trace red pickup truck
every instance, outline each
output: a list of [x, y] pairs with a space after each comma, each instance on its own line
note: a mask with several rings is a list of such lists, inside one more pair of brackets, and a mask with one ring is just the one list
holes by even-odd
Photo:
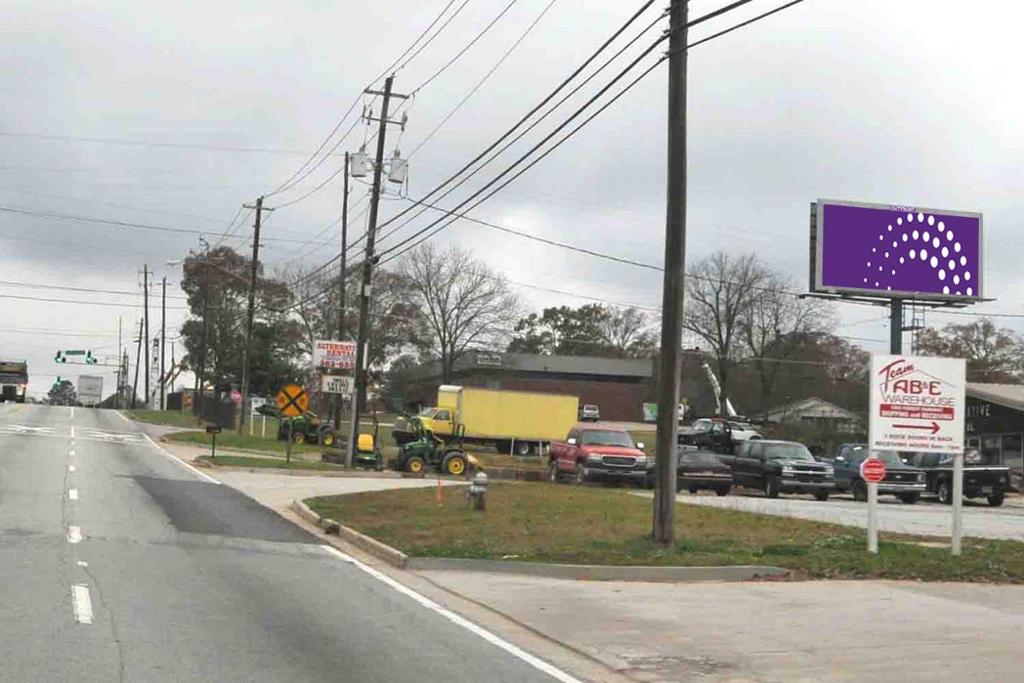
[[548, 475], [549, 482], [557, 482], [564, 476], [571, 475], [575, 483], [580, 484], [591, 480], [626, 481], [643, 486], [648, 480], [648, 473], [653, 464], [653, 459], [648, 459], [642, 449], [644, 444], [635, 444], [630, 434], [622, 428], [594, 425], [580, 425], [570, 430], [565, 442], [551, 442]]

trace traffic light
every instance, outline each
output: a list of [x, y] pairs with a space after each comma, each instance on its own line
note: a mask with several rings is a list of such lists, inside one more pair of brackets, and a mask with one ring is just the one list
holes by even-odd
[[66, 363], [66, 359], [63, 355], [62, 351], [58, 350], [56, 353], [55, 358], [55, 363]]
[[92, 354], [91, 350], [87, 352], [85, 361], [87, 365], [90, 364], [94, 364], [98, 361], [92, 356]]

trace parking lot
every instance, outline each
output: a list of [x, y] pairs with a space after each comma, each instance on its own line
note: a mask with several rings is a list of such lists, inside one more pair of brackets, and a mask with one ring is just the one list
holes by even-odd
[[[681, 493], [677, 497], [679, 502], [759, 513], [821, 521], [867, 528], [867, 504], [843, 495], [835, 496], [824, 502], [819, 502], [808, 496], [785, 496], [775, 499], [769, 499], [758, 493], [734, 489], [730, 495], [722, 497], [704, 493], [698, 494]], [[892, 532], [933, 536], [949, 536], [951, 529], [951, 507], [939, 504], [932, 499], [923, 499], [915, 505], [907, 505], [890, 496], [879, 496], [879, 530]], [[963, 531], [965, 536], [985, 538], [1024, 541], [1024, 501], [1019, 497], [1008, 497], [1003, 507], [993, 508], [983, 502], [965, 501]]]

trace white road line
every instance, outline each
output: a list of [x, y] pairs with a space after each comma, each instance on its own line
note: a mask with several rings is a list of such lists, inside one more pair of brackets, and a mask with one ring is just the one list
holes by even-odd
[[75, 437], [75, 429], [74, 425], [71, 425], [70, 430], [70, 438], [73, 440]]
[[93, 613], [91, 599], [88, 587], [81, 584], [76, 584], [71, 586], [72, 594], [72, 601], [74, 616], [78, 623], [89, 624], [93, 623]]
[[80, 560], [78, 561], [77, 562], [77, 566], [85, 568], [86, 567], [88, 567], [88, 563], [84, 561]]
[[221, 482], [206, 474], [178, 458], [164, 449], [147, 434], [143, 434], [144, 439], [160, 452], [164, 456], [207, 481], [214, 484], [221, 485]]
[[70, 407], [70, 419], [74, 419], [74, 407]]
[[72, 544], [76, 544], [82, 541], [82, 537], [80, 527], [76, 526], [69, 526], [67, 535], [67, 539], [68, 543]]
[[76, 455], [76, 451], [74, 449], [70, 449], [68, 453], [69, 457], [73, 457]]
[[399, 592], [409, 597], [424, 607], [479, 636], [490, 643], [502, 649], [562, 683], [582, 683], [578, 679], [535, 656], [451, 611], [382, 573], [329, 545], [320, 545], [322, 549], [379, 580]]
[[78, 500], [79, 496], [78, 490], [74, 488], [68, 490], [68, 496], [70, 500]]
[[115, 411], [117, 415], [118, 415], [123, 419], [130, 424], [133, 424], [133, 421], [125, 415], [121, 410]]
[[68, 465], [68, 472], [73, 473], [76, 471], [76, 467], [73, 465]]

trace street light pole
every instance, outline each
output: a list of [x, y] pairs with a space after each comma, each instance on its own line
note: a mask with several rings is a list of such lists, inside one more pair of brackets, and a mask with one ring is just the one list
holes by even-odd
[[[338, 332], [338, 341], [344, 341], [345, 327], [346, 281], [347, 237], [349, 182], [349, 169], [350, 157], [349, 153], [345, 151], [344, 162], [341, 243], [340, 260], [339, 287]], [[342, 406], [343, 398], [341, 394], [335, 394], [335, 402], [334, 427], [336, 432], [340, 430]]]
[[670, 7], [668, 128], [667, 204], [661, 340], [658, 385], [658, 404], [653, 522], [653, 538], [656, 543], [669, 546], [674, 540], [674, 516], [676, 501], [677, 408], [680, 382], [686, 234], [686, 162], [687, 44], [688, 0], [672, 0]]
[[149, 327], [148, 285], [148, 263], [144, 268], [144, 340], [145, 352], [147, 361], [144, 374], [144, 381], [145, 393], [144, 406], [149, 407], [151, 398], [150, 395], [150, 370]]

